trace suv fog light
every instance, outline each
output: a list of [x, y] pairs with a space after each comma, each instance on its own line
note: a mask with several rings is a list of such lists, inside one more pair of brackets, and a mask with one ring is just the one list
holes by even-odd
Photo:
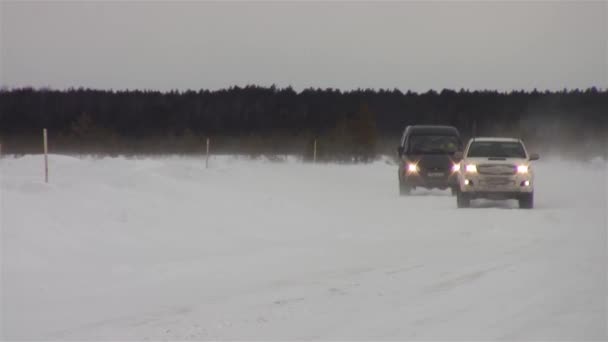
[[520, 185], [520, 186], [524, 186], [526, 187], [530, 186], [530, 181], [528, 180], [524, 181], [522, 181]]
[[465, 185], [473, 185], [473, 182], [471, 180], [467, 179], [465, 179], [464, 182]]

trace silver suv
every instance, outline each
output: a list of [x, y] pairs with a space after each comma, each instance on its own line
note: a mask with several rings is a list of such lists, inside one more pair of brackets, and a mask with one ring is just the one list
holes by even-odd
[[520, 208], [534, 208], [534, 173], [530, 162], [539, 159], [538, 154], [529, 154], [521, 140], [512, 138], [473, 138], [469, 142], [462, 155], [462, 160], [458, 168], [457, 208], [465, 208], [470, 206], [470, 201], [477, 198], [498, 199], [518, 199]]

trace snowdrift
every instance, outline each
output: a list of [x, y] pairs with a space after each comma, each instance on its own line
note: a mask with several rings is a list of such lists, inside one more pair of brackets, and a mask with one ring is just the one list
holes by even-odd
[[50, 184], [43, 183], [42, 156], [1, 159], [2, 338], [10, 340], [125, 339], [205, 340], [212, 339], [343, 339], [390, 340], [427, 339], [517, 339], [566, 340], [606, 339], [607, 259], [607, 166], [604, 160], [581, 163], [545, 159], [537, 163], [536, 210], [518, 210], [515, 202], [475, 201], [473, 209], [456, 209], [455, 198], [443, 191], [419, 191], [409, 198], [398, 197], [396, 167], [386, 158], [367, 165], [305, 164], [293, 157], [279, 163], [261, 159], [213, 157], [207, 170], [203, 158], [78, 158], [50, 155]]

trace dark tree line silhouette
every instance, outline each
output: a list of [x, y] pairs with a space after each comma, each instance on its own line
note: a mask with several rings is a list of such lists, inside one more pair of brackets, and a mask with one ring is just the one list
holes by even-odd
[[6, 153], [24, 153], [39, 152], [41, 128], [49, 129], [52, 151], [68, 153], [99, 153], [120, 154], [143, 153], [201, 153], [205, 137], [212, 137], [214, 152], [255, 154], [294, 153], [310, 157], [314, 138], [318, 141], [318, 154], [320, 159], [368, 160], [379, 153], [391, 153], [405, 126], [411, 124], [447, 124], [456, 126], [467, 138], [475, 134], [520, 136], [534, 146], [567, 148], [577, 146], [576, 153], [586, 150], [605, 151], [608, 128], [608, 91], [594, 88], [580, 90], [513, 92], [450, 90], [404, 93], [399, 90], [364, 90], [342, 91], [334, 89], [306, 89], [298, 93], [291, 88], [248, 86], [212, 91], [123, 91], [80, 89], [59, 90], [26, 88], [0, 90], [0, 139]]

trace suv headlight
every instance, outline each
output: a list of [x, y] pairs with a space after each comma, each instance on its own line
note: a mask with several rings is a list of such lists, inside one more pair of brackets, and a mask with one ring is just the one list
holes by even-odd
[[475, 173], [477, 173], [477, 168], [475, 164], [467, 164], [466, 167], [466, 172]]
[[408, 163], [407, 166], [407, 170], [412, 173], [418, 172], [418, 168], [417, 164], [412, 163]]
[[517, 166], [517, 172], [521, 174], [524, 174], [528, 173], [529, 169], [528, 165], [521, 165]]
[[452, 168], [452, 172], [458, 172], [460, 168], [460, 164], [458, 163], [454, 164], [453, 164]]

